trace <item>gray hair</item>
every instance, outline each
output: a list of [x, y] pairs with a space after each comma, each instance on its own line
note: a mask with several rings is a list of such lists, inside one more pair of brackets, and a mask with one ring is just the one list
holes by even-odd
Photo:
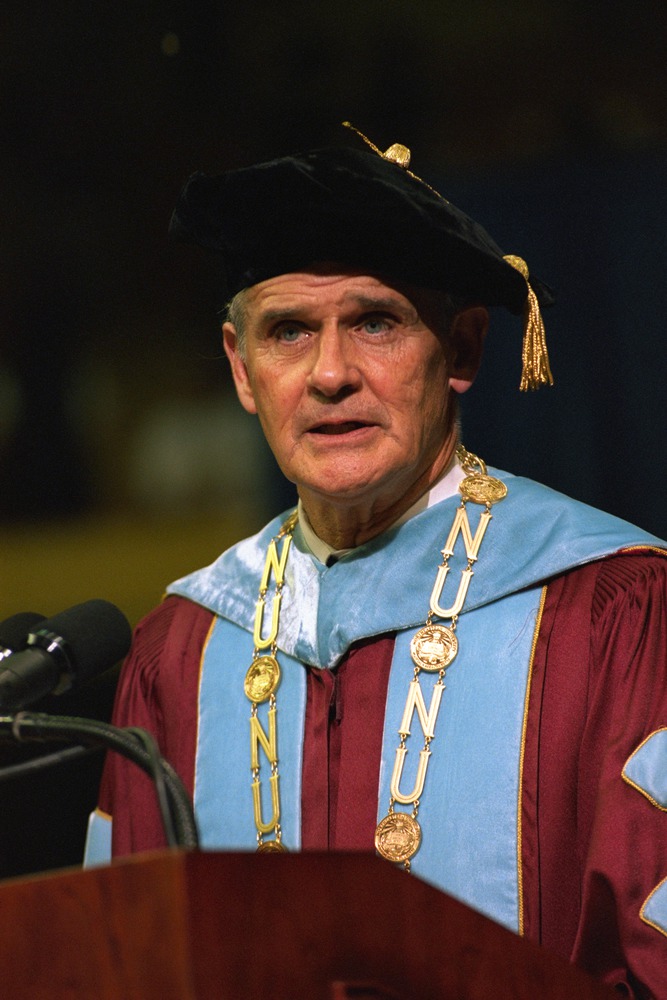
[[235, 294], [225, 307], [224, 312], [225, 320], [234, 326], [237, 334], [237, 346], [240, 357], [245, 361], [246, 353], [247, 304], [247, 293], [248, 289], [246, 288]]

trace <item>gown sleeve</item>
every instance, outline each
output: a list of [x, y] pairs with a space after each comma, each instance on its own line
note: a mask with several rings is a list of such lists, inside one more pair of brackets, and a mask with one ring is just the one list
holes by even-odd
[[613, 986], [625, 997], [667, 997], [667, 559], [655, 553], [619, 555], [572, 572], [550, 584], [535, 657], [526, 777], [529, 816], [524, 815], [529, 871], [527, 908], [528, 934]]
[[[208, 610], [178, 597], [169, 597], [137, 626], [129, 655], [121, 671], [112, 721], [118, 727], [136, 726], [146, 729], [156, 738], [162, 754], [174, 767], [191, 797], [194, 789], [194, 769], [197, 728], [197, 695], [201, 657], [213, 616]], [[165, 842], [156, 796], [150, 780], [137, 766], [113, 752], [108, 754], [101, 783], [97, 815], [112, 821], [112, 854], [116, 856], [163, 847]]]

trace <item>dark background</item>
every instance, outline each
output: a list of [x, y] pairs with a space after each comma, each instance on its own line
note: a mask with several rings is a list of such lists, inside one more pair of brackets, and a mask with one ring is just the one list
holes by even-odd
[[[237, 409], [219, 344], [216, 285], [196, 251], [168, 245], [165, 229], [180, 186], [194, 169], [215, 172], [317, 145], [358, 141], [338, 124], [348, 118], [383, 149], [398, 140], [413, 149], [412, 168], [489, 229], [505, 251], [521, 255], [558, 292], [558, 303], [545, 317], [556, 386], [520, 395], [520, 334], [518, 321], [498, 314], [479, 381], [464, 403], [464, 442], [491, 463], [534, 478], [666, 536], [663, 325], [667, 258], [666, 7], [656, 0], [572, 2], [453, 0], [230, 3], [70, 0], [53, 5], [24, 0], [4, 5], [0, 18], [0, 166], [3, 260], [0, 272], [0, 618], [29, 609], [48, 615], [88, 597], [107, 597], [124, 609], [133, 623], [154, 604], [168, 581], [210, 560], [224, 547], [290, 503], [290, 492], [269, 464], [253, 423]], [[0, 875], [76, 862], [83, 838], [82, 818], [95, 799], [96, 764], [58, 769], [0, 785]], [[105, 717], [114, 683], [109, 682], [72, 707]]]

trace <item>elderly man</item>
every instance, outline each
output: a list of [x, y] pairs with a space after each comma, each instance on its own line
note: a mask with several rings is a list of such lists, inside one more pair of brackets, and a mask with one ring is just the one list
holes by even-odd
[[[525, 383], [550, 380], [538, 301], [551, 298], [518, 258], [505, 257], [486, 233], [410, 171], [404, 147], [387, 150], [325, 149], [213, 177], [193, 176], [184, 191], [171, 224], [176, 236], [209, 248], [219, 259], [230, 304], [222, 333], [240, 403], [258, 418], [282, 470], [298, 487], [299, 506], [222, 555], [214, 564], [171, 585], [165, 600], [140, 626], [119, 687], [115, 722], [149, 728], [193, 795], [202, 844], [217, 849], [376, 851], [517, 931], [555, 950], [631, 996], [667, 995], [667, 706], [664, 641], [667, 625], [667, 561], [660, 542], [636, 528], [511, 474], [490, 469], [460, 443], [456, 399], [472, 384], [480, 361], [491, 305], [525, 315]], [[110, 757], [90, 838], [91, 859], [151, 848], [163, 843], [159, 817], [147, 778], [122, 761]]]

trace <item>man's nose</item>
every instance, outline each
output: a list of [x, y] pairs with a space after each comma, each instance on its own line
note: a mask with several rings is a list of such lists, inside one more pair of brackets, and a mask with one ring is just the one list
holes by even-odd
[[337, 328], [324, 328], [319, 332], [312, 356], [312, 365], [308, 378], [308, 384], [310, 389], [329, 398], [334, 397], [342, 392], [346, 395], [358, 388], [361, 382], [361, 374], [357, 364], [354, 347], [345, 331]]

